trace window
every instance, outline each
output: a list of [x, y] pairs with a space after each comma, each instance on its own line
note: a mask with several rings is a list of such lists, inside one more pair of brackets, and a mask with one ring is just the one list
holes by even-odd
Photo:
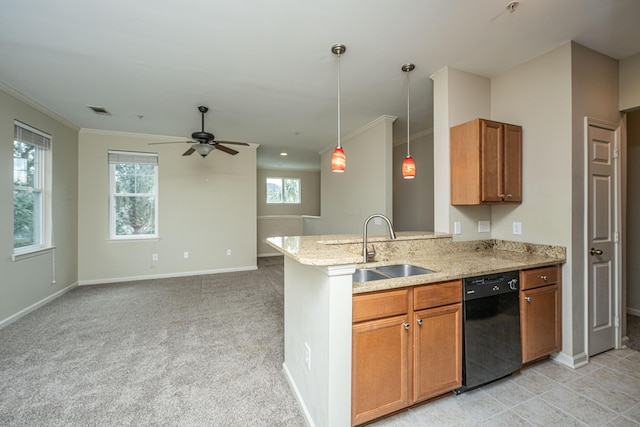
[[14, 235], [13, 239], [14, 255], [18, 255], [45, 249], [51, 246], [51, 215], [50, 178], [51, 146], [51, 136], [18, 121], [14, 121], [13, 164], [13, 180], [14, 184], [13, 199], [14, 213], [13, 217]]
[[110, 195], [110, 239], [125, 239], [158, 238], [158, 154], [116, 151], [109, 151]]
[[266, 195], [267, 193], [266, 203], [270, 204], [279, 203], [295, 203], [299, 204], [301, 199], [301, 194], [300, 178], [267, 178], [266, 184], [267, 188]]

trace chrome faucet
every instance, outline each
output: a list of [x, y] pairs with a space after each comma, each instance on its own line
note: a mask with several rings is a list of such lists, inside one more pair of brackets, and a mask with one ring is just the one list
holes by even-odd
[[389, 229], [389, 234], [391, 239], [394, 240], [396, 239], [396, 235], [391, 222], [389, 218], [384, 215], [380, 214], [373, 214], [366, 219], [364, 223], [363, 230], [363, 262], [367, 264], [369, 256], [374, 257], [375, 255], [375, 247], [372, 252], [368, 252], [367, 247], [367, 226], [371, 219], [376, 218], [381, 218], [385, 220], [388, 225]]

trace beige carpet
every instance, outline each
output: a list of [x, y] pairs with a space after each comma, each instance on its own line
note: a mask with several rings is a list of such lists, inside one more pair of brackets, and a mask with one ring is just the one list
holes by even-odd
[[262, 260], [257, 271], [79, 287], [0, 331], [0, 426], [110, 426], [114, 425], [201, 426], [303, 426], [304, 422], [282, 371], [283, 351], [283, 291], [282, 258]]

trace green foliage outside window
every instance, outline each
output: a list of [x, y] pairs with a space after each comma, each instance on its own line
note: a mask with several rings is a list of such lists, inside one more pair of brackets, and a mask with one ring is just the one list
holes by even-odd
[[41, 211], [41, 204], [42, 192], [39, 187], [38, 176], [38, 161], [39, 147], [14, 140], [14, 178], [13, 204], [14, 208], [14, 249], [40, 244], [39, 227]]
[[138, 164], [120, 163], [115, 165], [115, 189], [114, 194], [115, 236], [140, 235], [156, 235], [156, 222], [155, 218], [156, 202], [155, 190], [156, 182], [156, 166], [151, 164]]
[[267, 178], [267, 192], [266, 203], [270, 204], [279, 203], [300, 203], [301, 193], [300, 179], [296, 178]]

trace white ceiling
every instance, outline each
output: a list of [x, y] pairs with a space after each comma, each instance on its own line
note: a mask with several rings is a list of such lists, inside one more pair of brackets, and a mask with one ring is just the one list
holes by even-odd
[[[406, 75], [400, 70], [403, 63], [414, 62], [417, 68], [411, 73], [411, 134], [432, 128], [432, 83], [429, 76], [446, 65], [489, 77], [496, 76], [571, 39], [619, 60], [640, 51], [640, 0], [522, 0], [513, 14], [506, 9], [507, 0], [324, 0], [320, 1], [278, 0], [215, 1], [211, 0], [112, 0], [101, 3], [83, 0], [7, 0], [0, 10], [0, 82], [79, 127], [182, 137], [200, 128], [198, 105], [210, 106], [205, 127], [219, 139], [258, 143], [258, 167], [307, 168], [309, 159], [317, 167], [317, 152], [336, 142], [336, 58], [329, 48], [338, 41], [348, 46], [341, 60], [342, 135], [346, 135], [385, 113], [399, 117], [396, 125], [406, 129]], [[113, 116], [98, 116], [85, 105], [104, 106]], [[276, 154], [283, 150], [292, 154], [284, 159]], [[185, 147], [176, 143], [177, 157]]]

